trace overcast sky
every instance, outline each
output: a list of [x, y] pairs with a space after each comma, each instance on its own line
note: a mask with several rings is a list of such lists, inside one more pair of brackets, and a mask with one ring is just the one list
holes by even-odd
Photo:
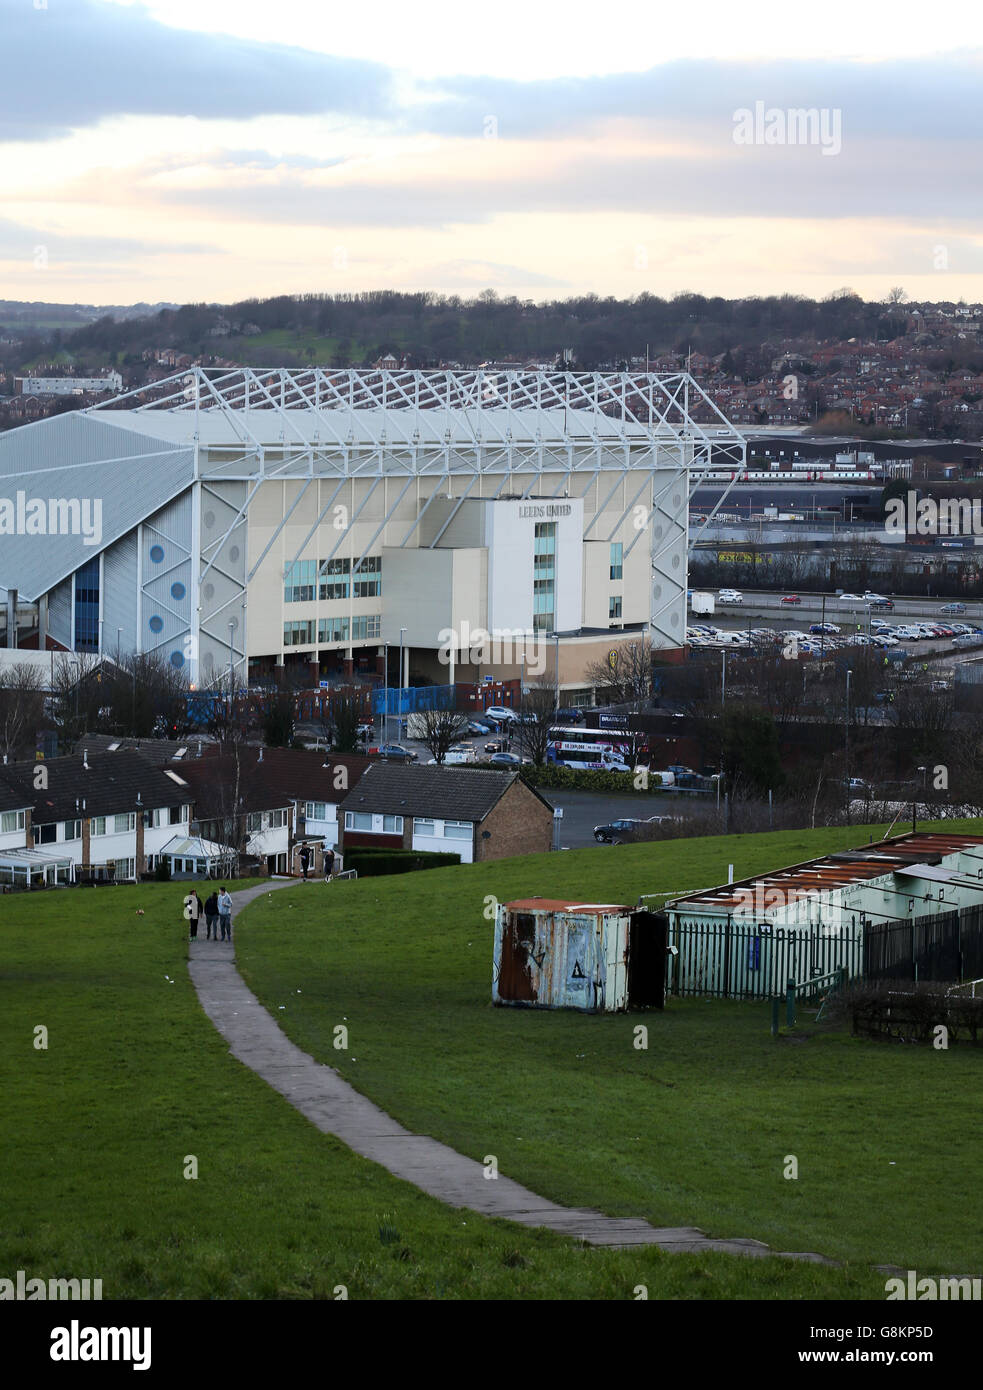
[[501, 0], [491, 5], [425, 0], [338, 6], [318, 0], [0, 0], [0, 170], [0, 297], [105, 303], [231, 299], [311, 290], [430, 289], [469, 295], [485, 289], [539, 299], [582, 293], [824, 294], [847, 284], [875, 299], [899, 283], [915, 298], [983, 299], [983, 7], [960, 0], [938, 9], [830, 0], [818, 6], [718, 3], [675, 7], [625, 0], [617, 6]]

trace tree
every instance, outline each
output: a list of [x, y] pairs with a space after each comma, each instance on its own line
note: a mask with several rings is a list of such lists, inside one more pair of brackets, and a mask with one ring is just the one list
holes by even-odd
[[448, 752], [462, 737], [466, 731], [468, 722], [466, 717], [452, 710], [440, 709], [429, 709], [421, 713], [422, 727], [421, 738], [437, 763], [442, 765]]
[[352, 754], [359, 752], [359, 726], [361, 722], [361, 702], [354, 693], [341, 694], [337, 692], [332, 698], [323, 714], [321, 724], [334, 752]]
[[36, 744], [35, 735], [44, 718], [44, 680], [41, 670], [36, 666], [22, 662], [0, 669], [0, 752], [5, 760], [13, 760], [21, 753], [33, 756]]
[[540, 766], [545, 763], [550, 731], [557, 723], [556, 713], [558, 690], [554, 677], [542, 676], [535, 679], [523, 694], [520, 706], [520, 721], [518, 732], [520, 747], [532, 760], [535, 765]]
[[652, 647], [649, 638], [641, 638], [629, 643], [624, 643], [612, 648], [606, 660], [589, 663], [585, 672], [587, 679], [605, 703], [628, 704], [636, 714], [650, 701], [652, 689]]
[[267, 747], [290, 747], [294, 739], [295, 721], [295, 704], [293, 694], [288, 691], [279, 691], [270, 696], [263, 722], [264, 741]]

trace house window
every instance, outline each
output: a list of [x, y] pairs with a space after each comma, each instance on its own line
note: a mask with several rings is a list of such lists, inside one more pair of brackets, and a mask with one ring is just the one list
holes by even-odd
[[610, 543], [610, 579], [613, 581], [623, 579], [623, 543]]
[[426, 818], [416, 817], [414, 820], [414, 830], [421, 834], [433, 836], [435, 832], [435, 823], [433, 818]]
[[135, 876], [135, 861], [131, 858], [125, 859], [117, 859], [115, 862], [115, 878], [117, 881], [125, 879], [133, 879]]
[[247, 833], [256, 833], [262, 830], [263, 826], [263, 818], [261, 813], [248, 813], [246, 820], [246, 825]]
[[169, 823], [172, 825], [181, 823], [184, 818], [183, 812], [184, 808], [179, 806], [169, 808]]
[[106, 833], [106, 817], [93, 817], [90, 822], [90, 836], [95, 837], [104, 836]]
[[622, 596], [612, 596], [609, 601], [609, 619], [613, 620], [622, 618]]
[[286, 809], [281, 809], [271, 812], [269, 818], [269, 826], [274, 829], [286, 827], [287, 821], [287, 813]]
[[124, 833], [135, 829], [136, 818], [135, 813], [123, 813], [115, 815], [114, 820], [114, 833]]
[[11, 833], [16, 831], [25, 829], [25, 811], [12, 811], [3, 813], [0, 817], [0, 830], [4, 833]]
[[51, 824], [35, 825], [33, 828], [34, 845], [53, 843], [57, 841], [57, 823], [49, 823]]
[[356, 830], [371, 831], [373, 828], [373, 818], [371, 813], [355, 812], [345, 812], [345, 826], [346, 830]]
[[305, 803], [305, 818], [311, 820], [324, 821], [328, 819], [327, 812], [327, 803], [321, 802], [313, 802], [309, 801]]
[[292, 562], [286, 566], [284, 594], [284, 602], [314, 601], [316, 561], [312, 560]]
[[63, 822], [62, 833], [62, 840], [67, 841], [77, 840], [81, 839], [81, 819]]
[[403, 817], [395, 815], [383, 815], [383, 833], [402, 833], [403, 829]]
[[283, 632], [283, 643], [284, 647], [295, 646], [314, 645], [314, 620], [292, 620], [284, 623]]
[[448, 838], [471, 839], [473, 828], [471, 822], [457, 821], [449, 821], [445, 820], [443, 824], [444, 826], [444, 836]]

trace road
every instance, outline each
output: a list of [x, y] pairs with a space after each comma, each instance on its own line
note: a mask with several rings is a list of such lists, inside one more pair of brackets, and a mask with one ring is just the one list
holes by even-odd
[[550, 803], [564, 810], [558, 842], [561, 847], [573, 849], [596, 845], [593, 832], [595, 826], [626, 817], [645, 819], [654, 815], [672, 815], [685, 817], [706, 806], [712, 798], [677, 795], [670, 793], [650, 796], [612, 795], [544, 788], [542, 794]]

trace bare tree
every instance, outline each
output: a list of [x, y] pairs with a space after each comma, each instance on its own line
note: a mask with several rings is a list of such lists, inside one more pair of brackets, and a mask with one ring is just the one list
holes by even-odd
[[587, 679], [606, 703], [627, 704], [635, 714], [649, 703], [652, 690], [652, 642], [646, 637], [612, 647], [606, 660], [589, 663], [585, 672]]
[[463, 736], [467, 729], [467, 721], [466, 717], [452, 710], [440, 709], [431, 709], [421, 712], [422, 730], [421, 738], [437, 763], [442, 765], [448, 752]]
[[43, 721], [45, 680], [40, 667], [20, 662], [0, 670], [0, 753], [5, 759], [13, 759], [22, 753], [34, 754], [36, 731]]
[[518, 729], [518, 737], [521, 748], [537, 766], [542, 765], [546, 760], [550, 731], [557, 724], [556, 711], [559, 691], [554, 677], [542, 676], [535, 679], [523, 694], [520, 706], [520, 721]]

